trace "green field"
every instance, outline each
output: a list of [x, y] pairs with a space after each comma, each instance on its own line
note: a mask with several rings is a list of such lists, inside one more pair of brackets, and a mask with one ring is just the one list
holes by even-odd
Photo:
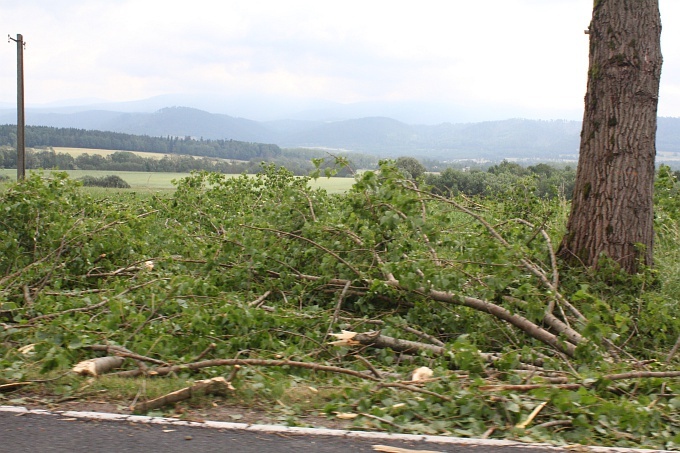
[[[126, 181], [132, 188], [127, 190], [145, 191], [165, 191], [174, 189], [173, 181], [190, 175], [186, 173], [135, 172], [131, 171], [109, 171], [87, 170], [64, 170], [72, 178], [76, 179], [88, 175], [96, 177], [101, 177], [109, 175], [117, 175]], [[341, 193], [346, 191], [351, 187], [354, 182], [354, 178], [320, 178], [316, 181], [311, 181], [311, 187], [321, 187], [325, 189], [330, 193]], [[0, 169], [0, 175], [6, 175], [13, 179], [16, 178], [16, 169]], [[120, 191], [126, 189], [110, 189]], [[30, 172], [35, 170], [27, 170]]]

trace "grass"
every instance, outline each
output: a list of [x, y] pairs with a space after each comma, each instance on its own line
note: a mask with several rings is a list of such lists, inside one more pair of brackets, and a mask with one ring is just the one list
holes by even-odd
[[[77, 179], [87, 175], [97, 177], [102, 177], [110, 175], [117, 175], [130, 184], [131, 188], [126, 190], [143, 191], [169, 191], [174, 190], [173, 180], [177, 180], [189, 176], [189, 173], [140, 172], [128, 171], [77, 170], [65, 170], [71, 178]], [[310, 183], [311, 187], [316, 188], [323, 188], [330, 193], [343, 193], [350, 189], [354, 182], [354, 178], [320, 178]], [[0, 169], [0, 175], [6, 175], [12, 180], [16, 179], [16, 169]], [[110, 190], [119, 192], [127, 189], [102, 189], [102, 191]], [[38, 170], [26, 170], [29, 172]]]

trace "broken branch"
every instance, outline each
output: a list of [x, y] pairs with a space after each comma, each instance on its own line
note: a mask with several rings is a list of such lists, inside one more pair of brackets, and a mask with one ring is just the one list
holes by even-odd
[[[244, 359], [214, 359], [186, 364], [170, 366], [164, 366], [148, 372], [149, 375], [156, 376], [163, 376], [181, 371], [192, 370], [198, 370], [204, 368], [222, 366], [276, 366], [278, 367], [287, 366], [310, 369], [314, 371], [320, 371], [333, 373], [344, 374], [360, 378], [365, 380], [378, 381], [379, 379], [374, 376], [355, 371], [333, 366], [322, 365], [314, 363], [284, 360]], [[139, 370], [129, 370], [116, 373], [113, 375], [121, 377], [137, 377], [143, 373]]]
[[223, 377], [216, 377], [211, 379], [201, 380], [190, 386], [170, 393], [158, 398], [149, 401], [137, 403], [131, 408], [134, 413], [141, 413], [192, 398], [193, 396], [213, 394], [214, 395], [226, 395], [229, 391], [233, 391], [234, 389], [230, 382]]

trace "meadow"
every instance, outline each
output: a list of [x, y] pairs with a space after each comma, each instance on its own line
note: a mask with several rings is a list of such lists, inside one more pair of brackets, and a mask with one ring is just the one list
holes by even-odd
[[[124, 191], [149, 192], [159, 191], [166, 192], [174, 190], [175, 186], [172, 182], [190, 176], [190, 173], [141, 172], [125, 171], [74, 170], [64, 170], [73, 179], [77, 179], [87, 175], [97, 177], [102, 177], [110, 175], [117, 175], [127, 182], [132, 187], [129, 189], [107, 189], [114, 191]], [[311, 188], [322, 188], [331, 193], [342, 193], [348, 191], [354, 182], [354, 178], [342, 178], [338, 177], [328, 178], [322, 177], [316, 180], [311, 180], [309, 184]], [[16, 177], [16, 169], [0, 169], [0, 175], [5, 175], [14, 180]], [[43, 170], [28, 170], [27, 173], [38, 172]], [[50, 171], [42, 171], [46, 174]], [[233, 177], [240, 175], [229, 175]]]

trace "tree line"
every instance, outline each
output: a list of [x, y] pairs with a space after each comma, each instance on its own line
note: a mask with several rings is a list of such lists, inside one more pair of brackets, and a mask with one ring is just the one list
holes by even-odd
[[491, 167], [487, 170], [475, 169], [465, 171], [448, 168], [437, 174], [433, 173], [425, 174], [424, 179], [434, 193], [445, 195], [449, 194], [453, 195], [462, 194], [469, 196], [496, 197], [502, 194], [506, 194], [514, 190], [525, 190], [540, 198], [549, 199], [560, 197], [569, 200], [572, 196], [576, 174], [575, 169], [569, 166], [559, 168], [543, 163], [525, 167], [513, 162], [504, 161]]
[[[297, 176], [305, 176], [317, 169], [312, 159], [323, 154], [317, 150], [284, 150], [280, 156], [263, 158], [254, 157], [246, 161], [235, 161], [223, 159], [185, 155], [166, 155], [161, 158], [142, 156], [129, 151], [119, 151], [106, 155], [84, 153], [74, 157], [70, 153], [56, 152], [53, 148], [35, 149], [26, 149], [25, 160], [27, 169], [91, 170], [114, 171], [163, 172], [188, 173], [194, 171], [204, 171], [228, 174], [256, 173], [261, 170], [263, 162], [273, 163], [287, 169]], [[337, 176], [351, 176], [353, 168], [367, 168], [359, 165], [375, 166], [373, 160], [357, 155], [349, 159], [349, 167], [339, 169]], [[17, 160], [16, 150], [10, 147], [0, 145], [0, 168], [16, 168]], [[318, 166], [322, 170], [335, 166], [331, 160], [327, 159]]]
[[[162, 153], [176, 155], [187, 155], [240, 160], [250, 160], [254, 158], [265, 159], [274, 158], [281, 156], [281, 150], [278, 145], [246, 142], [231, 140], [207, 140], [176, 136], [156, 137], [145, 135], [136, 135], [114, 132], [68, 128], [60, 128], [44, 126], [27, 126], [25, 132], [25, 143], [27, 147], [69, 147]], [[16, 125], [0, 125], [0, 146], [16, 146]]]
[[[207, 171], [230, 174], [256, 171], [260, 163], [248, 161], [240, 161], [236, 162], [221, 159], [207, 158], [179, 155], [167, 155], [159, 159], [152, 157], [144, 157], [128, 151], [118, 151], [106, 156], [95, 154], [84, 153], [75, 157], [69, 153], [55, 152], [53, 149], [26, 149], [26, 168], [31, 169], [88, 170], [120, 171], [163, 172], [172, 172], [187, 173], [193, 171]], [[0, 168], [16, 168], [16, 151], [8, 147], [0, 148]]]

